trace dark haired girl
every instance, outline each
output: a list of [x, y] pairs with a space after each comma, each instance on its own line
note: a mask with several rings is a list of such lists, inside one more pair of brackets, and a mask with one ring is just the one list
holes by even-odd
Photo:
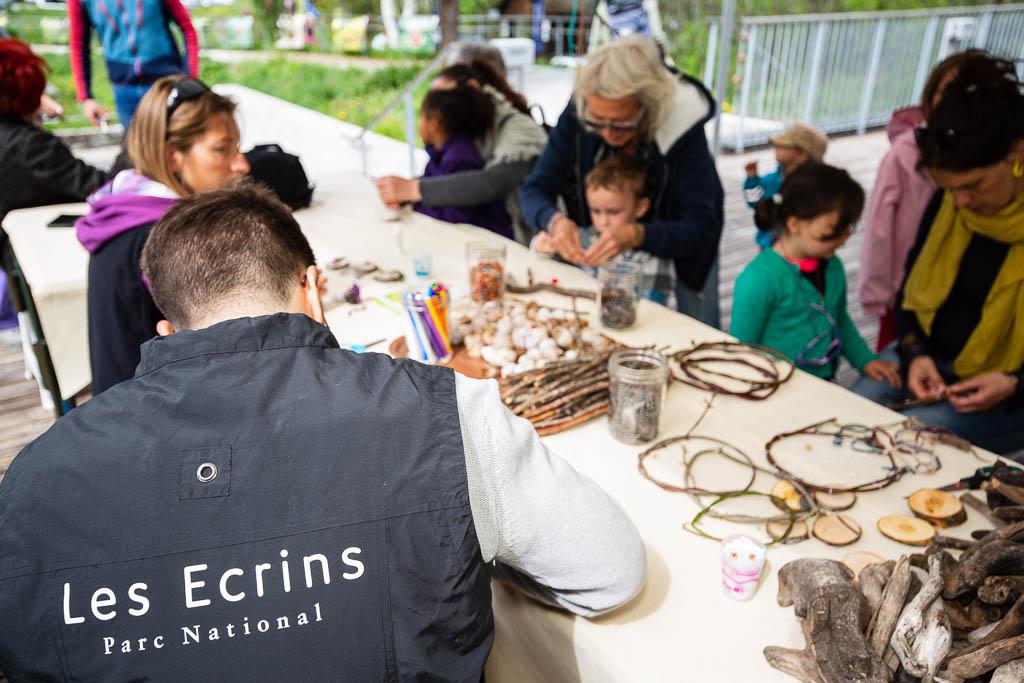
[[[899, 346], [887, 352], [901, 362], [910, 396], [926, 404], [905, 412], [924, 421], [949, 428], [982, 447], [1004, 454], [1024, 447], [1024, 187], [1024, 92], [1011, 62], [990, 57], [963, 64], [917, 136], [922, 166], [940, 188], [925, 212], [917, 239], [909, 254], [906, 274], [897, 304], [895, 320]], [[854, 390], [882, 403], [900, 399], [909, 395], [877, 391], [877, 387], [857, 386]]]
[[[494, 118], [494, 105], [490, 98], [481, 91], [466, 86], [449, 90], [431, 90], [425, 97], [421, 105], [420, 118], [418, 131], [430, 158], [423, 174], [424, 178], [444, 176], [462, 172], [483, 169], [484, 162], [474, 142], [489, 131]], [[414, 206], [415, 210], [438, 219], [454, 223], [467, 223], [480, 226], [507, 238], [512, 238], [511, 220], [501, 201], [492, 201], [474, 206], [456, 207], [427, 206], [421, 201]]]
[[[460, 88], [472, 88], [488, 96], [494, 104], [495, 113], [490, 129], [474, 142], [485, 163], [481, 168], [439, 176], [412, 179], [390, 176], [379, 179], [377, 184], [382, 202], [392, 206], [412, 201], [437, 209], [469, 210], [500, 201], [511, 216], [519, 217], [518, 191], [519, 185], [532, 168], [546, 141], [544, 131], [528, 113], [525, 98], [511, 88], [503, 76], [489, 64], [478, 60], [467, 64], [455, 64], [441, 71], [432, 84], [432, 91]], [[515, 222], [516, 239], [526, 245], [532, 234], [518, 218]]]
[[841, 355], [856, 369], [876, 381], [886, 381], [895, 386], [901, 384], [896, 365], [879, 359], [869, 348], [848, 314], [845, 269], [835, 252], [845, 242], [864, 209], [864, 191], [845, 170], [809, 161], [788, 176], [775, 198], [762, 200], [754, 211], [758, 229], [776, 232], [777, 238], [773, 247], [765, 250], [751, 262], [739, 277], [735, 285], [731, 333], [743, 342], [768, 346], [786, 355], [799, 367], [826, 380], [834, 376]]

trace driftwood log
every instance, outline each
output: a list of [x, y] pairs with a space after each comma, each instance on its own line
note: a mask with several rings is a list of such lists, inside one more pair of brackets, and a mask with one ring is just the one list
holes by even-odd
[[1024, 574], [1024, 546], [1001, 538], [990, 539], [998, 535], [997, 531], [979, 541], [976, 548], [968, 549], [960, 559], [957, 568], [946, 578], [943, 596], [947, 599], [953, 599], [979, 587], [989, 575]]
[[851, 680], [866, 683], [886, 683], [890, 680], [889, 672], [881, 660], [869, 647], [864, 634], [870, 615], [867, 600], [854, 584], [852, 571], [840, 562], [818, 559], [799, 559], [780, 568], [778, 603], [784, 607], [792, 605], [801, 622], [808, 647], [803, 651], [774, 647], [765, 647], [764, 654], [770, 665], [807, 683], [844, 683]]
[[903, 609], [892, 635], [891, 645], [904, 669], [913, 676], [920, 677], [926, 683], [931, 683], [934, 679], [951, 648], [952, 642], [951, 626], [940, 595], [943, 587], [943, 558], [939, 553], [929, 556], [929, 575], [921, 590]]
[[1024, 594], [1024, 576], [988, 576], [978, 590], [978, 597], [981, 601], [991, 605], [1003, 605], [1008, 602], [1015, 601]]
[[947, 670], [949, 676], [965, 679], [979, 677], [1007, 663], [1024, 657], [1024, 635], [1005, 640], [1002, 640], [970, 653], [956, 657], [950, 661]]
[[1019, 683], [1024, 680], [1024, 659], [1017, 659], [1002, 665], [995, 670], [990, 683]]
[[859, 585], [867, 600], [871, 615], [876, 612], [881, 601], [886, 584], [891, 576], [895, 567], [895, 561], [890, 560], [886, 562], [870, 565], [862, 570], [858, 579]]
[[897, 621], [905, 603], [910, 586], [911, 576], [911, 570], [908, 556], [904, 555], [897, 562], [890, 578], [885, 587], [881, 601], [868, 629], [867, 634], [870, 648], [877, 656], [882, 657], [885, 653]]

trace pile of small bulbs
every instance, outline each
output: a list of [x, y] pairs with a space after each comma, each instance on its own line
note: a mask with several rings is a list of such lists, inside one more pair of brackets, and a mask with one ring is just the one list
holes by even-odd
[[490, 365], [500, 369], [501, 376], [505, 377], [540, 368], [552, 362], [576, 360], [582, 356], [601, 354], [609, 348], [611, 342], [595, 330], [589, 329], [585, 320], [578, 321], [573, 312], [541, 306], [535, 302], [510, 301], [506, 302], [491, 301], [475, 305], [456, 315], [452, 330], [452, 344], [463, 344], [471, 358], [481, 358]]

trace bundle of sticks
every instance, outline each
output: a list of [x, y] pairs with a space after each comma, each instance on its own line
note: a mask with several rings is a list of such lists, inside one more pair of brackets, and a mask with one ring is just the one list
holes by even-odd
[[[971, 540], [938, 535], [926, 552], [868, 565], [857, 575], [843, 563], [820, 559], [799, 559], [784, 566], [779, 573], [779, 605], [794, 606], [808, 644], [804, 651], [770, 647], [763, 651], [770, 665], [808, 683], [915, 681], [950, 683], [977, 682], [1004, 683], [1024, 681], [1024, 522], [1018, 522], [975, 534]], [[1024, 495], [1024, 489], [1001, 484], [1001, 494]]]
[[501, 395], [504, 402], [513, 413], [530, 421], [540, 435], [554, 434], [607, 413], [609, 396], [609, 377], [607, 367], [611, 350], [590, 358], [552, 363], [541, 368], [501, 379]]

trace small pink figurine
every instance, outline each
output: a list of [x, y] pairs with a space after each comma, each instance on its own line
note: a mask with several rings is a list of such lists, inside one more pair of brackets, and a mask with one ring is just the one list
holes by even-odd
[[749, 601], [756, 592], [766, 557], [766, 547], [756, 540], [744, 535], [733, 535], [723, 539], [721, 546], [723, 591], [731, 598], [738, 601]]

